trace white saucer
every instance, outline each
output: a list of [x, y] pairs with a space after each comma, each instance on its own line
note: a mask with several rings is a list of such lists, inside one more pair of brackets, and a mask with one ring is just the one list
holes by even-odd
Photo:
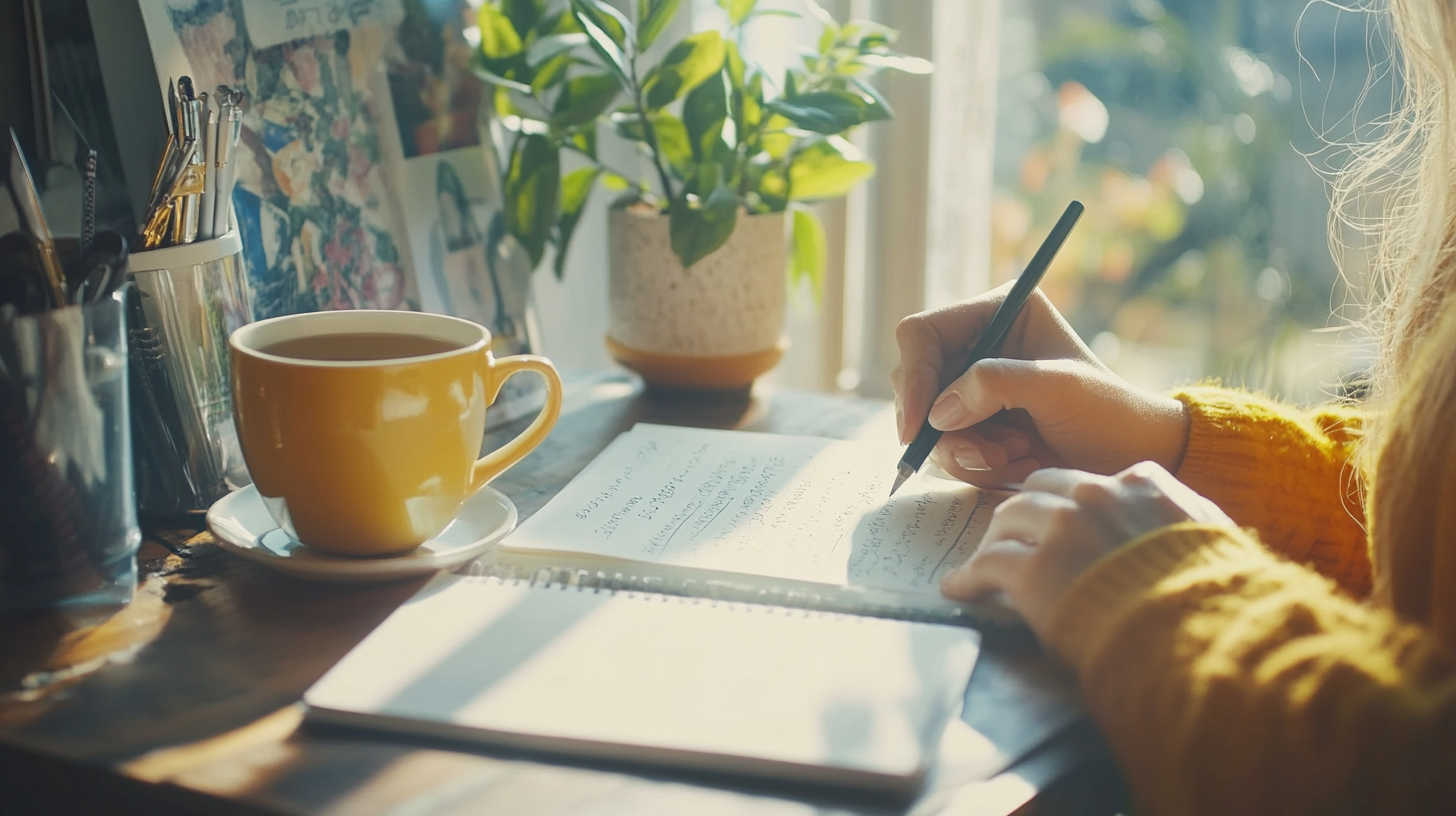
[[478, 556], [515, 528], [519, 514], [508, 497], [487, 486], [465, 501], [459, 516], [439, 535], [403, 555], [374, 558], [351, 558], [320, 553], [296, 542], [274, 523], [255, 487], [251, 485], [218, 500], [207, 512], [207, 527], [221, 546], [234, 554], [297, 577], [326, 582], [378, 582], [395, 580], [455, 567]]

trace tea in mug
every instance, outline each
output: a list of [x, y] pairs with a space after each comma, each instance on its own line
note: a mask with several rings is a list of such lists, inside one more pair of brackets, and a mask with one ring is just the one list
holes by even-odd
[[374, 361], [420, 357], [452, 351], [460, 347], [458, 343], [417, 334], [377, 333], [349, 333], [323, 334], [284, 340], [259, 348], [260, 352], [274, 356], [305, 360], [340, 361]]

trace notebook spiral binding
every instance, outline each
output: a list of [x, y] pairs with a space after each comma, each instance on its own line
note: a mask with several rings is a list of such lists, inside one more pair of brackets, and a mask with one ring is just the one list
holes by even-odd
[[504, 585], [534, 587], [549, 590], [588, 592], [639, 599], [650, 602], [701, 605], [767, 614], [790, 615], [797, 617], [827, 617], [860, 623], [884, 620], [882, 616], [864, 615], [811, 607], [790, 607], [759, 601], [733, 600], [642, 588], [655, 585], [655, 579], [582, 570], [512, 567], [471, 570], [466, 577]]
[[770, 607], [784, 610], [843, 614], [858, 618], [877, 618], [954, 625], [975, 628], [1020, 628], [1025, 626], [1013, 612], [1002, 608], [949, 606], [935, 609], [919, 608], [874, 600], [870, 593], [858, 592], [852, 587], [824, 593], [796, 589], [768, 588], [724, 580], [668, 579], [662, 577], [579, 569], [505, 565], [482, 560], [472, 563], [463, 573], [469, 576], [542, 587], [681, 598], [707, 603], [720, 602]]

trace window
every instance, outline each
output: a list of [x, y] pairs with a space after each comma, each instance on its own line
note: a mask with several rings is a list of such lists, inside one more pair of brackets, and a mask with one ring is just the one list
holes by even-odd
[[[1336, 375], [1358, 373], [1365, 361], [1357, 332], [1343, 330], [1359, 297], [1361, 247], [1353, 236], [1344, 248], [1346, 281], [1332, 258], [1327, 237], [1327, 189], [1320, 174], [1338, 168], [1339, 147], [1389, 110], [1394, 85], [1374, 15], [1296, 0], [820, 0], [837, 18], [870, 18], [902, 31], [899, 49], [935, 62], [931, 77], [883, 75], [877, 84], [898, 114], [895, 121], [863, 129], [854, 139], [879, 165], [878, 175], [844, 201], [821, 205], [831, 244], [829, 278], [822, 301], [794, 297], [788, 329], [795, 345], [772, 378], [778, 385], [889, 396], [888, 373], [897, 360], [892, 328], [904, 314], [968, 297], [1015, 276], [1071, 197], [1088, 203], [1088, 211], [1043, 286], [1104, 361], [1133, 382], [1154, 389], [1214, 377], [1300, 401], [1317, 401], [1342, 388]], [[604, 270], [599, 267], [606, 236], [599, 211], [587, 213], [565, 286], [536, 276], [550, 353], [569, 364], [606, 362], [601, 347]], [[765, 62], [791, 57], [803, 20], [771, 16], [755, 24], [753, 56]], [[714, 0], [693, 0], [702, 24], [712, 24]], [[760, 0], [767, 6], [802, 12], [801, 0]]]
[[[1368, 15], [1301, 0], [1034, 0], [1003, 4], [992, 218], [992, 279], [996, 283], [1013, 277], [1068, 199], [1082, 198], [1089, 210], [1042, 287], [1106, 363], [1139, 384], [1155, 388], [1211, 377], [1307, 402], [1339, 389], [1333, 373], [1360, 369], [1360, 350], [1332, 315], [1351, 295], [1326, 244], [1327, 193], [1318, 171], [1332, 169], [1341, 154], [1325, 142], [1348, 140], [1369, 111], [1389, 110], [1392, 82], [1383, 73], [1384, 43]], [[1347, 267], [1358, 267], [1358, 252], [1347, 255]], [[1357, 286], [1359, 268], [1346, 268]]]

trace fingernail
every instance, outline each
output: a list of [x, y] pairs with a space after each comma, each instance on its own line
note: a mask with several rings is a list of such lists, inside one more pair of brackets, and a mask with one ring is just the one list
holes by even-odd
[[974, 470], [985, 469], [988, 467], [980, 451], [972, 447], [965, 447], [955, 451], [953, 456], [957, 464], [961, 467], [968, 470]]
[[949, 393], [942, 396], [934, 405], [928, 417], [931, 424], [939, 430], [954, 430], [960, 427], [968, 416], [967, 410], [957, 395], [953, 393]]
[[895, 399], [895, 411], [896, 429], [901, 444], [907, 444], [904, 422], [904, 414], [903, 407], [899, 399]]
[[1002, 445], [1006, 453], [1009, 460], [1014, 460], [1031, 454], [1031, 446], [1029, 440], [1019, 437], [1011, 437], [1003, 442]]

